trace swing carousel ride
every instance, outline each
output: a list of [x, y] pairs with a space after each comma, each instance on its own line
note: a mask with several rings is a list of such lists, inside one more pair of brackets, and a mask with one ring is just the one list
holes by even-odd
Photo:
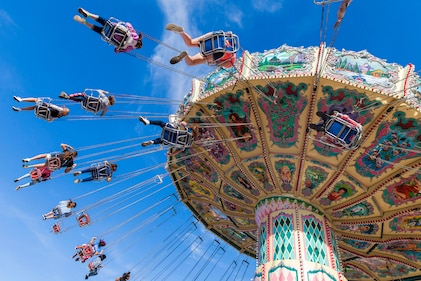
[[[199, 134], [190, 148], [168, 158], [169, 171], [182, 200], [206, 228], [241, 252], [258, 260], [254, 280], [419, 280], [421, 267], [421, 160], [419, 152], [421, 145], [421, 78], [414, 70], [414, 65], [401, 66], [376, 57], [366, 51], [341, 51], [322, 44], [318, 47], [291, 47], [286, 45], [260, 53], [244, 52], [233, 68], [216, 70], [203, 79], [194, 79], [192, 88], [177, 112], [180, 120], [199, 126]], [[309, 129], [310, 124], [319, 124], [318, 112], [345, 114], [363, 126], [354, 147], [339, 146], [346, 125], [330, 137], [328, 127], [323, 132]]]
[[[261, 53], [244, 51], [232, 67], [220, 67], [203, 78], [193, 78], [191, 89], [173, 116], [176, 123], [186, 122], [190, 128], [196, 127], [195, 135], [188, 139], [173, 141], [180, 133], [173, 128], [170, 139], [162, 133], [162, 143], [170, 148], [166, 165], [167, 174], [161, 175], [144, 184], [160, 184], [165, 176], [170, 177], [181, 200], [206, 229], [241, 253], [257, 260], [253, 281], [268, 280], [421, 280], [421, 157], [421, 78], [412, 64], [402, 66], [376, 57], [367, 51], [338, 50], [333, 47], [334, 40], [329, 46], [322, 42], [319, 46], [305, 47], [282, 46]], [[88, 90], [86, 100], [81, 104], [82, 108], [95, 114], [100, 111], [99, 103], [93, 98], [97, 90]], [[124, 191], [120, 191], [92, 205], [89, 210], [106, 201], [117, 201], [126, 193], [132, 192], [132, 187]], [[350, 1], [343, 0], [339, 9], [334, 38], [338, 33], [344, 12]], [[77, 216], [79, 227], [93, 223], [87, 212], [82, 211]], [[63, 232], [63, 226], [59, 222], [53, 225], [53, 233]], [[141, 170], [122, 176], [131, 177], [145, 172]], [[94, 179], [111, 179], [112, 173]], [[338, 1], [313, 1], [322, 5]], [[122, 95], [118, 101], [135, 97]], [[149, 100], [137, 97], [142, 104]], [[216, 42], [225, 42], [226, 38], [218, 38]], [[106, 158], [117, 161], [125, 157]], [[160, 151], [152, 148], [148, 153]], [[164, 105], [169, 101], [159, 100]], [[141, 186], [136, 183], [133, 190]]]

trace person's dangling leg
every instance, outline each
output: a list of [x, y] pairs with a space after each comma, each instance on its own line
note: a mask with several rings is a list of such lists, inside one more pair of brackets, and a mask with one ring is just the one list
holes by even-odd
[[74, 93], [69, 95], [69, 99], [76, 102], [83, 102], [86, 98], [86, 94], [83, 92], [79, 93]]
[[151, 125], [155, 125], [161, 127], [161, 128], [165, 127], [166, 124], [167, 123], [160, 120], [151, 120], [149, 121]]
[[23, 175], [22, 176], [15, 179], [14, 182], [16, 182], [28, 177], [30, 177], [30, 173], [27, 173]]

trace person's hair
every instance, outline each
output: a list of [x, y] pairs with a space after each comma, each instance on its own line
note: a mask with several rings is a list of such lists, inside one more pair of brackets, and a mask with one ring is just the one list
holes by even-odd
[[78, 155], [77, 151], [71, 151], [67, 150], [65, 151], [64, 152], [64, 157], [65, 159], [70, 158], [74, 158]]
[[114, 105], [115, 103], [115, 97], [113, 95], [109, 95], [111, 96], [108, 96], [108, 98], [110, 105]]
[[138, 35], [139, 38], [138, 39], [134, 47], [134, 48], [139, 49], [143, 46], [142, 38], [143, 36], [141, 32], [139, 32]]
[[106, 242], [104, 240], [100, 239], [99, 243], [97, 244], [102, 247], [102, 246], [106, 246]]
[[70, 200], [67, 205], [68, 207], [72, 205], [73, 203], [73, 208], [77, 206], [77, 203], [71, 200]]
[[64, 106], [62, 112], [61, 116], [67, 116], [69, 114], [70, 110], [69, 108], [65, 107]]
[[117, 164], [111, 164], [111, 167], [113, 171], [116, 171], [117, 169]]

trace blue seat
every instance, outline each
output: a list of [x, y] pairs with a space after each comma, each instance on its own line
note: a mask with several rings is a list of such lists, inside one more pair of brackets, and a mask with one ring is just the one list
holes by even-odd
[[87, 96], [87, 98], [82, 101], [81, 106], [81, 107], [87, 111], [92, 112], [96, 114], [97, 113], [101, 110], [101, 103], [99, 98], [97, 97], [91, 96]]
[[50, 106], [49, 106], [51, 102], [51, 98], [40, 98], [36, 103], [34, 111], [34, 114], [39, 118], [46, 119], [44, 120], [51, 121], [52, 119], [51, 114], [51, 110]]
[[336, 114], [331, 116], [331, 118], [326, 122], [325, 129], [325, 134], [334, 140], [334, 144], [341, 148], [352, 149], [357, 149], [361, 138], [362, 134], [361, 126], [356, 126], [341, 118]]
[[189, 130], [183, 130], [167, 126], [165, 126], [162, 130], [161, 139], [163, 144], [167, 145], [171, 147], [179, 148], [183, 148], [190, 147], [192, 144], [193, 139], [192, 132]]
[[93, 179], [99, 180], [108, 178], [112, 176], [111, 168], [103, 163], [99, 163], [91, 165], [91, 175]]
[[120, 49], [124, 47], [129, 36], [127, 26], [126, 28], [125, 23], [111, 17], [106, 22], [101, 33], [101, 38], [106, 42], [110, 44], [111, 44], [118, 49]]
[[237, 35], [229, 33], [226, 33], [222, 31], [217, 31], [219, 32], [215, 32], [207, 38], [204, 38], [200, 43], [200, 47], [202, 55], [207, 56], [216, 53], [236, 53], [239, 49], [239, 39]]

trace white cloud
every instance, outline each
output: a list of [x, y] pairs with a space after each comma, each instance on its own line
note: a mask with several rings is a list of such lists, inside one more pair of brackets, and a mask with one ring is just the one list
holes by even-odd
[[[159, 87], [165, 84], [167, 95], [170, 99], [182, 100], [185, 95], [190, 91], [192, 83], [192, 76], [201, 78], [197, 76], [209, 72], [209, 68], [205, 66], [187, 66], [184, 62], [174, 65], [169, 64], [170, 58], [176, 55], [181, 51], [187, 50], [191, 54], [199, 53], [199, 48], [189, 48], [185, 46], [181, 36], [173, 32], [168, 31], [164, 31], [161, 39], [168, 47], [162, 44], [156, 47], [151, 58], [155, 62], [162, 65], [158, 66], [152, 65], [150, 69], [152, 78], [154, 82], [155, 87]], [[160, 0], [159, 5], [164, 15], [164, 20], [165, 24], [170, 23], [174, 23], [184, 27], [187, 32], [193, 36], [199, 36], [203, 34], [196, 26], [194, 19], [200, 16], [203, 10], [200, 6], [191, 1], [176, 0], [172, 1]], [[168, 69], [162, 69], [163, 67]]]
[[0, 28], [8, 27], [13, 26], [17, 27], [17, 26], [13, 20], [8, 13], [4, 10], [0, 10]]
[[274, 0], [276, 1], [270, 0], [252, 0], [251, 2], [253, 7], [257, 10], [263, 12], [268, 12], [273, 13], [279, 10], [283, 7], [282, 2], [284, 1], [280, 0]]

